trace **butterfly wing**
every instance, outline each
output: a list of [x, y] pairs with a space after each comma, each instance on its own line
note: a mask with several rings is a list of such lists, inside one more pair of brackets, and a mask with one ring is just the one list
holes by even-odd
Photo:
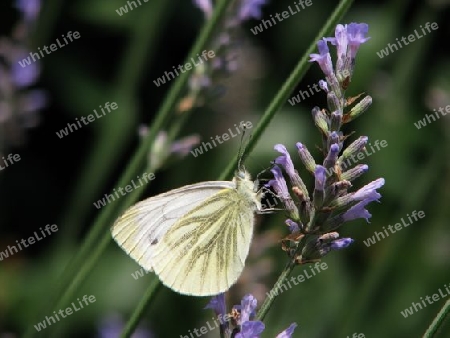
[[160, 242], [162, 238], [176, 221], [191, 210], [195, 208], [205, 200], [223, 189], [230, 190], [235, 190], [235, 184], [230, 181], [211, 181], [189, 185], [149, 198], [134, 205], [124, 212], [116, 221], [111, 229], [112, 235], [115, 240], [127, 254], [131, 256], [136, 262], [149, 271], [153, 271], [153, 252], [156, 245]]
[[154, 270], [164, 284], [180, 293], [198, 296], [214, 295], [225, 291], [236, 282], [244, 267], [246, 258], [248, 254], [253, 231], [254, 215], [254, 201], [248, 200], [235, 189], [225, 189], [215, 194], [190, 211], [175, 223], [156, 246], [152, 258]]

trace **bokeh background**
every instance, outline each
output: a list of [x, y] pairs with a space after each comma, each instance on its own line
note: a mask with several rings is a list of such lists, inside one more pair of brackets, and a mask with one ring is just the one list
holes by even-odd
[[[99, 213], [93, 204], [117, 187], [117, 181], [138, 145], [141, 126], [151, 124], [173, 81], [158, 88], [152, 81], [182, 62], [204, 23], [203, 13], [189, 1], [152, 0], [121, 16], [115, 11], [127, 3], [122, 0], [74, 1], [51, 0], [43, 2], [35, 23], [23, 31], [23, 17], [12, 1], [0, 1], [0, 31], [2, 56], [14, 53], [6, 41], [13, 36], [16, 44], [28, 44], [31, 51], [53, 42], [68, 31], [80, 31], [81, 38], [41, 59], [39, 72], [27, 86], [8, 86], [11, 67], [3, 60], [0, 76], [2, 103], [0, 110], [1, 155], [20, 154], [21, 160], [0, 172], [0, 251], [48, 224], [57, 224], [60, 231], [0, 262], [0, 337], [21, 337], [30, 327], [36, 336], [81, 337], [117, 337], [123, 322], [127, 321], [154, 276], [150, 273], [136, 280], [131, 276], [141, 268], [112, 241], [75, 295], [94, 295], [97, 302], [39, 333], [31, 327], [53, 313], [44, 311], [52, 300], [61, 275]], [[379, 177], [385, 177], [381, 203], [368, 207], [373, 216], [369, 225], [362, 219], [349, 223], [342, 229], [341, 236], [355, 238], [355, 243], [345, 250], [324, 257], [329, 269], [280, 295], [267, 317], [264, 337], [273, 337], [293, 322], [299, 324], [294, 337], [344, 337], [361, 332], [367, 337], [420, 337], [447, 299], [440, 300], [405, 319], [399, 312], [449, 284], [450, 236], [449, 225], [450, 175], [450, 114], [418, 130], [413, 124], [435, 109], [450, 104], [450, 82], [448, 1], [356, 1], [342, 22], [368, 22], [370, 39], [359, 51], [353, 80], [347, 94], [354, 95], [364, 92], [374, 97], [370, 111], [343, 129], [352, 139], [367, 134], [369, 141], [386, 140], [388, 146], [364, 160], [370, 167], [369, 172], [354, 183], [359, 186]], [[312, 6], [255, 36], [249, 30], [260, 22], [252, 19], [242, 27], [237, 61], [239, 69], [221, 81], [227, 89], [225, 94], [193, 110], [178, 137], [197, 135], [203, 140], [220, 135], [241, 121], [250, 121], [256, 126], [263, 112], [314, 38], [338, 2], [313, 0]], [[287, 234], [283, 212], [258, 217], [251, 255], [242, 277], [227, 295], [228, 310], [247, 293], [253, 293], [261, 302], [287, 261], [278, 241]], [[273, 144], [284, 143], [291, 152], [299, 169], [301, 165], [295, 154], [295, 143], [301, 141], [317, 156], [321, 140], [309, 113], [314, 106], [326, 107], [325, 93], [318, 93], [293, 107], [287, 102], [272, 121], [245, 164], [254, 177], [277, 156]], [[212, 311], [203, 309], [209, 299], [181, 296], [162, 286], [147, 310], [136, 337], [180, 337], [205, 324], [213, 315]], [[215, 179], [238, 153], [240, 136], [196, 157], [188, 154], [155, 171], [156, 179], [145, 188], [142, 198], [195, 182]], [[118, 110], [61, 139], [55, 133], [107, 101], [118, 103]], [[424, 210], [426, 217], [370, 247], [362, 242], [384, 226], [393, 225], [414, 210]], [[375, 53], [397, 39], [409, 35], [427, 22], [438, 22], [439, 29], [383, 58]], [[293, 96], [324, 77], [315, 63], [298, 86]], [[263, 8], [263, 19], [292, 5], [293, 1], [269, 1]], [[302, 168], [300, 172], [310, 187], [313, 182]], [[207, 333], [204, 337], [219, 337], [218, 330]], [[298, 267], [292, 274], [296, 276], [309, 267]], [[440, 337], [450, 336], [448, 323]], [[37, 3], [23, 0], [21, 6]], [[168, 126], [179, 118], [175, 115]]]

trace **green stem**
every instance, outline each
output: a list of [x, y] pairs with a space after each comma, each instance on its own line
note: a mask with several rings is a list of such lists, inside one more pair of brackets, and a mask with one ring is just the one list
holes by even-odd
[[429, 338], [436, 337], [439, 332], [440, 329], [447, 320], [448, 320], [450, 312], [450, 298], [444, 305], [434, 319], [426, 331], [423, 337], [425, 338]]
[[[250, 153], [266, 128], [279, 109], [283, 106], [311, 65], [308, 60], [310, 54], [314, 52], [316, 48], [316, 43], [323, 37], [328, 35], [342, 18], [350, 7], [354, 0], [342, 0], [335, 9], [328, 19], [326, 23], [314, 39], [312, 43], [298, 63], [287, 80], [275, 96], [266, 110], [258, 125], [255, 129], [242, 157], [245, 158], [246, 154]], [[231, 177], [237, 166], [238, 162], [238, 158], [235, 158], [223, 172], [219, 179], [223, 180]]]
[[266, 315], [270, 309], [276, 297], [272, 290], [275, 290], [280, 289], [286, 279], [290, 274], [293, 270], [295, 266], [295, 262], [291, 261], [290, 262], [286, 264], [286, 265], [272, 289], [269, 293], [270, 296], [265, 299], [258, 312], [256, 316], [256, 320], [258, 320], [263, 321]]
[[144, 296], [139, 304], [138, 304], [131, 317], [124, 328], [122, 333], [120, 337], [123, 338], [127, 338], [131, 337], [131, 336], [138, 325], [142, 316], [144, 315], [151, 300], [154, 294], [156, 294], [158, 290], [162, 284], [161, 284], [156, 276], [154, 276]]

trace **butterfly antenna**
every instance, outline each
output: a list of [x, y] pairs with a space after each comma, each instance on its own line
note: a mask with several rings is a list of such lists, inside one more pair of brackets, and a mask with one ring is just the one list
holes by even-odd
[[244, 138], [247, 128], [247, 127], [244, 122], [242, 125], [243, 131], [241, 137], [241, 139], [238, 154], [238, 170], [244, 169], [242, 167], [242, 162], [244, 159], [246, 148], [247, 147], [243, 146], [244, 142]]

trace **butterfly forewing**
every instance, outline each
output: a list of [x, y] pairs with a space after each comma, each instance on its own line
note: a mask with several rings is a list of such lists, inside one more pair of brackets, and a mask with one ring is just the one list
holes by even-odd
[[232, 182], [226, 181], [213, 181], [209, 182], [203, 182], [182, 187], [147, 199], [134, 205], [130, 208], [116, 221], [111, 230], [113, 237], [120, 246], [135, 260], [143, 267], [147, 270], [151, 271], [153, 266], [152, 257], [154, 248], [169, 229], [177, 220], [204, 201], [205, 199], [224, 189], [234, 189], [236, 185]]
[[235, 283], [244, 268], [245, 260], [248, 254], [252, 236], [254, 215], [254, 201], [243, 199], [236, 189], [225, 189], [210, 197], [186, 214], [170, 228], [160, 242], [156, 246], [151, 259], [154, 263], [153, 268], [164, 284], [181, 293], [202, 296], [217, 294], [226, 290]]

